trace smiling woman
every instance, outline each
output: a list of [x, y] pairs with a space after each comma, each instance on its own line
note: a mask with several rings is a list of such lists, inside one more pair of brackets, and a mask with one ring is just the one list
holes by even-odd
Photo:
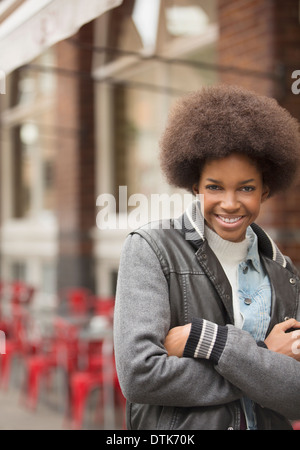
[[298, 418], [300, 409], [300, 354], [290, 329], [300, 329], [299, 276], [291, 261], [283, 255], [272, 240], [255, 222], [262, 204], [269, 196], [286, 187], [292, 180], [300, 160], [300, 139], [297, 122], [273, 100], [230, 86], [215, 86], [192, 94], [182, 99], [171, 113], [161, 144], [162, 167], [169, 181], [200, 196], [179, 219], [159, 221], [155, 227], [144, 226], [133, 231], [126, 239], [121, 257], [116, 296], [114, 328], [115, 357], [120, 384], [128, 403], [128, 426], [132, 429], [212, 429], [291, 429], [289, 419]]

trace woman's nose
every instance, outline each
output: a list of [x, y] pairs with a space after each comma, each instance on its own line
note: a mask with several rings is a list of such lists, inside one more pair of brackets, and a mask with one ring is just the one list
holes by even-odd
[[234, 212], [238, 210], [240, 206], [238, 199], [235, 193], [232, 193], [228, 192], [230, 193], [225, 193], [221, 203], [221, 207], [224, 208], [222, 209], [228, 212]]

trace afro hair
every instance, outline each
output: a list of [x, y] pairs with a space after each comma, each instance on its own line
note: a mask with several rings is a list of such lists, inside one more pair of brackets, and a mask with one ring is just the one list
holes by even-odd
[[177, 101], [169, 116], [166, 128], [160, 140], [160, 161], [162, 170], [169, 184], [193, 192], [193, 185], [198, 182], [205, 162], [209, 159], [223, 158], [234, 152], [245, 154], [256, 162], [262, 173], [264, 183], [268, 186], [271, 196], [276, 192], [286, 190], [295, 179], [300, 160], [300, 137], [298, 121], [290, 115], [288, 111], [279, 106], [276, 100], [263, 96], [236, 86], [222, 85], [214, 85], [189, 94]]

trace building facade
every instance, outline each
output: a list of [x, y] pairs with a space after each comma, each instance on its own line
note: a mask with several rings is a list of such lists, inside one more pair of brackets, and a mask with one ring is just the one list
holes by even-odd
[[[299, 1], [293, 0], [284, 2], [269, 0], [160, 0], [124, 0], [121, 4], [82, 26], [75, 34], [47, 48], [33, 60], [11, 72], [6, 78], [6, 94], [0, 96], [1, 108], [1, 237], [0, 248], [1, 278], [9, 280], [19, 278], [34, 284], [45, 303], [66, 287], [85, 286], [102, 296], [114, 294], [120, 251], [124, 240], [132, 224], [128, 222], [128, 214], [138, 206], [140, 217], [134, 216], [137, 223], [149, 216], [150, 199], [156, 194], [180, 195], [173, 212], [177, 214], [184, 205], [184, 193], [171, 189], [162, 178], [158, 162], [158, 143], [171, 105], [179, 96], [208, 84], [234, 83], [273, 97], [300, 120], [300, 96], [292, 90], [294, 72], [300, 68], [300, 40]], [[280, 246], [300, 267], [300, 226], [299, 189], [295, 188], [265, 204], [261, 222], [274, 236]]]

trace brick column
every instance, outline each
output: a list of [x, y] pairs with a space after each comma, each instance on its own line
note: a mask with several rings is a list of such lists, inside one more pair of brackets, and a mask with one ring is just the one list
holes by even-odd
[[94, 86], [90, 75], [91, 71], [92, 51], [82, 44], [88, 44], [93, 45], [93, 24], [87, 24], [71, 39], [77, 41], [79, 45], [75, 45], [67, 40], [57, 44], [57, 64], [59, 68], [67, 70], [58, 72], [57, 103], [57, 127], [59, 131], [57, 138], [57, 159], [56, 176], [57, 198], [57, 213], [59, 230], [58, 288], [77, 286], [84, 286], [94, 289], [94, 268], [92, 252], [92, 240], [89, 234], [90, 230], [95, 224], [96, 213], [95, 208], [96, 199], [95, 194], [95, 154], [94, 131]]
[[274, 11], [273, 0], [258, 0], [254, 1], [236, 0], [219, 0], [219, 22], [220, 28], [219, 51], [219, 64], [229, 69], [220, 73], [221, 81], [230, 84], [237, 84], [265, 95], [273, 95], [275, 87], [275, 82], [273, 78], [278, 67], [275, 67], [274, 55], [275, 51], [274, 20]]
[[[219, 64], [229, 69], [220, 72], [220, 78], [222, 82], [230, 84], [237, 84], [265, 95], [273, 97], [295, 117], [300, 119], [300, 95], [293, 94], [291, 90], [291, 75], [293, 71], [300, 68], [300, 59], [299, 55], [300, 43], [299, 5], [297, 0], [288, 0], [284, 2], [269, 0], [255, 0], [251, 1], [239, 0], [219, 0], [219, 18], [220, 28], [219, 51]], [[264, 205], [258, 222], [271, 232], [282, 251], [291, 257], [295, 263], [300, 267], [300, 195], [299, 186], [291, 189], [286, 193], [268, 200]]]
[[[287, 0], [284, 2], [274, 2], [275, 6], [275, 39], [276, 49], [275, 60], [281, 64], [284, 68], [284, 91], [278, 99], [279, 103], [300, 121], [300, 94], [296, 95], [292, 92], [291, 86], [294, 81], [291, 77], [294, 70], [300, 70], [300, 34], [299, 11], [299, 4], [298, 0]], [[300, 266], [300, 176], [296, 184], [287, 192], [278, 198], [278, 212], [274, 222], [278, 229], [277, 234], [278, 234], [277, 241], [283, 252], [289, 255], [299, 268]]]

